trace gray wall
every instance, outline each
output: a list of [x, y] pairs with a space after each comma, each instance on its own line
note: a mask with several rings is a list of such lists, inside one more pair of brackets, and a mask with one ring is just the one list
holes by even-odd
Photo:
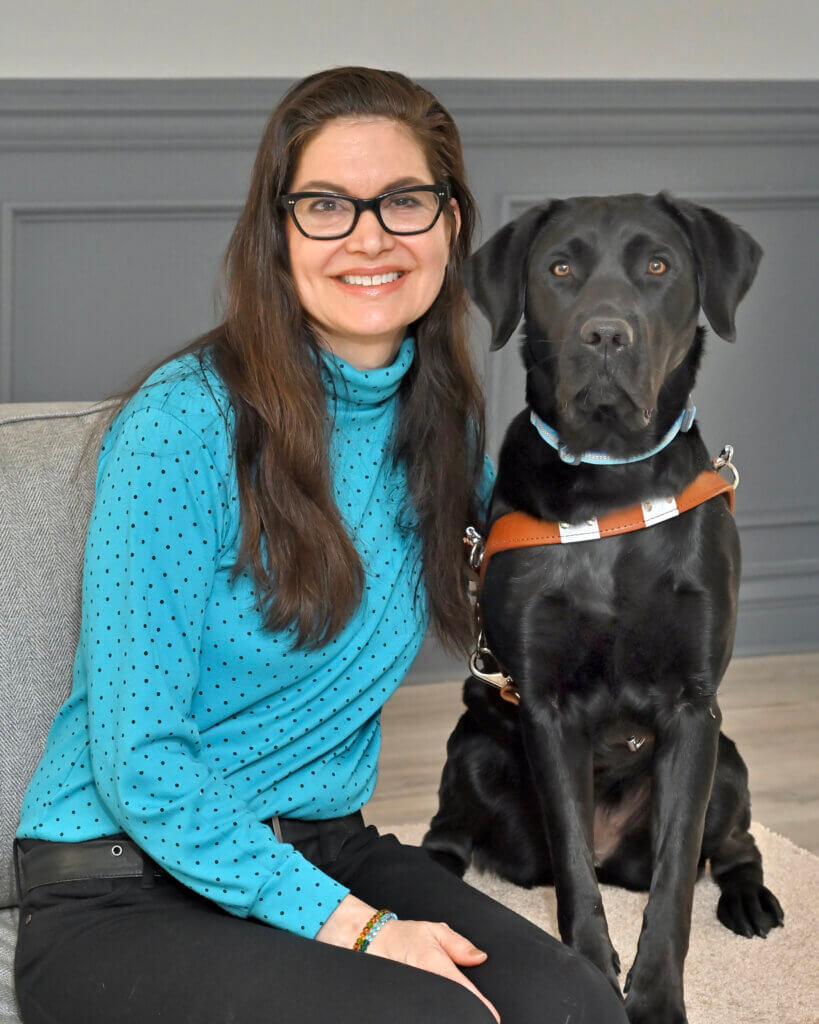
[[[737, 652], [758, 653], [819, 648], [819, 486], [816, 407], [819, 234], [819, 82], [545, 81], [427, 80], [461, 127], [472, 188], [482, 210], [484, 238], [531, 203], [551, 196], [668, 190], [710, 204], [751, 231], [766, 251], [757, 281], [739, 311], [735, 347], [712, 336], [696, 398], [706, 442], [715, 453], [727, 440], [734, 444], [742, 477], [737, 508], [745, 558]], [[0, 79], [0, 401], [91, 400], [121, 388], [140, 370], [216, 322], [217, 268], [245, 195], [255, 151], [266, 118], [289, 82], [284, 80], [94, 81], [29, 81]], [[489, 402], [490, 449], [495, 455], [506, 423], [522, 405], [523, 376], [516, 344], [488, 357], [488, 326], [476, 314], [473, 343], [484, 370]], [[463, 672], [428, 643], [413, 668], [414, 679]]]
[[69, 4], [62, 0], [6, 3], [0, 35], [0, 75], [7, 77], [116, 78], [299, 77], [332, 65], [360, 64], [399, 69], [413, 77], [566, 78], [801, 79], [815, 77], [818, 70], [816, 40], [819, 33], [819, 7], [814, 0], [701, 0], [648, 5], [642, 0], [553, 4], [537, 0], [506, 0], [502, 3], [470, 3], [465, 0], [417, 0], [403, 4], [310, 0], [309, 6], [285, 0], [198, 0], [141, 0], [129, 3], [93, 0]]

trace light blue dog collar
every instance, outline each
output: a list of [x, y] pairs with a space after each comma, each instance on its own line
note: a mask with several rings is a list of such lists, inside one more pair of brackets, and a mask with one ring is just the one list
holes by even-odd
[[571, 455], [555, 430], [549, 426], [532, 410], [530, 414], [530, 421], [544, 441], [557, 451], [560, 458], [564, 463], [575, 466], [584, 463], [598, 465], [620, 465], [638, 462], [654, 455], [663, 449], [681, 432], [687, 432], [694, 421], [696, 410], [689, 397], [686, 407], [658, 444], [650, 450], [635, 456], [623, 458], [616, 458], [599, 451], [587, 451], [578, 456]]

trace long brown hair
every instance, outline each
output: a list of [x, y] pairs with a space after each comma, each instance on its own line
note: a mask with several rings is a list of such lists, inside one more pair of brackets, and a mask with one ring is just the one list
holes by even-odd
[[[472, 640], [472, 620], [465, 588], [469, 577], [462, 540], [465, 525], [479, 521], [475, 498], [485, 447], [484, 401], [471, 359], [467, 330], [468, 301], [459, 270], [469, 254], [477, 210], [467, 185], [459, 134], [451, 116], [432, 94], [399, 73], [359, 67], [339, 67], [314, 74], [292, 85], [270, 116], [255, 159], [248, 196], [225, 253], [221, 271], [226, 293], [222, 323], [140, 375], [137, 384], [111, 397], [118, 400], [108, 424], [158, 366], [186, 354], [208, 350], [228, 390], [236, 414], [235, 449], [243, 537], [232, 577], [249, 564], [257, 590], [257, 607], [270, 631], [296, 626], [296, 646], [320, 646], [336, 636], [353, 616], [363, 594], [364, 573], [359, 555], [345, 529], [333, 496], [328, 450], [329, 433], [326, 400], [317, 357], [321, 345], [300, 304], [290, 269], [284, 217], [275, 200], [289, 189], [302, 150], [328, 120], [345, 117], [385, 117], [408, 126], [423, 151], [434, 180], [449, 183], [460, 208], [461, 226], [456, 238], [453, 208], [445, 204], [452, 239], [443, 285], [431, 308], [410, 328], [416, 340], [415, 357], [401, 384], [392, 458], [405, 464], [409, 500], [421, 539], [421, 577], [426, 587], [431, 621], [439, 639], [449, 650], [465, 652]], [[262, 535], [269, 555], [267, 569], [262, 562]]]

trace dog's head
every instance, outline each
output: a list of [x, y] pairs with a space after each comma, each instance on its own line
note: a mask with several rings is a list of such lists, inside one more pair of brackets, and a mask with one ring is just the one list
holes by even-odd
[[[469, 293], [492, 324], [492, 350], [504, 346], [525, 312], [524, 357], [528, 372], [527, 399], [537, 412], [555, 425], [571, 453], [597, 447], [644, 450], [646, 435], [656, 434], [662, 419], [657, 406], [683, 402], [694, 381], [702, 334], [697, 328], [700, 308], [720, 338], [735, 340], [735, 310], [754, 279], [763, 250], [747, 232], [711, 209], [662, 193], [652, 196], [638, 194], [553, 200], [532, 208], [494, 234], [466, 263], [463, 276]], [[680, 388], [667, 388], [679, 369]]]

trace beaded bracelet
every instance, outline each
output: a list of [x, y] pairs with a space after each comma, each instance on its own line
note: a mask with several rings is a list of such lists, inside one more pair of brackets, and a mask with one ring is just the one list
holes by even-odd
[[390, 920], [397, 920], [397, 915], [389, 910], [383, 909], [376, 912], [364, 927], [361, 933], [355, 942], [353, 948], [362, 952], [366, 951], [369, 945], [375, 937], [379, 930]]

